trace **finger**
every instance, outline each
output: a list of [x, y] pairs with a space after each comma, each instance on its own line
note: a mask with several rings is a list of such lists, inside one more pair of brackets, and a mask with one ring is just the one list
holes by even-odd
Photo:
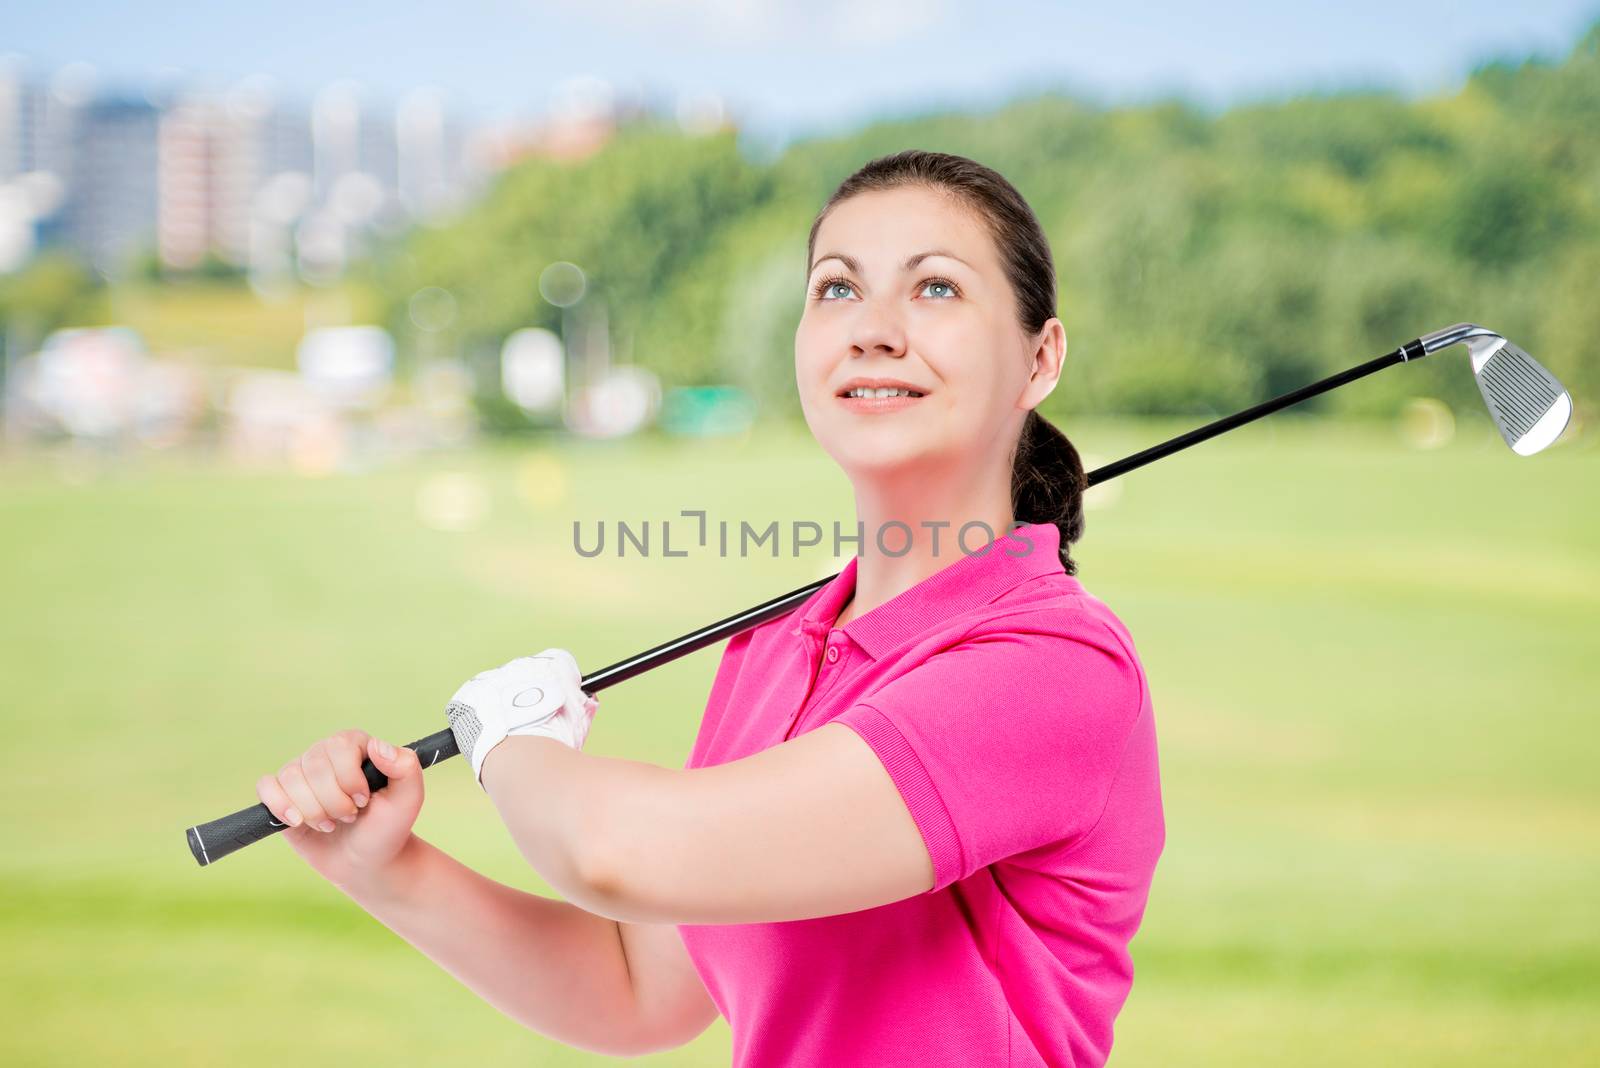
[[581, 681], [582, 675], [574, 657], [569, 650], [558, 647], [543, 649], [537, 656], [538, 659], [547, 660], [555, 666], [559, 675], [570, 682], [575, 688]]
[[382, 739], [374, 737], [368, 739], [367, 750], [374, 764], [389, 780], [383, 791], [384, 795], [391, 801], [400, 806], [420, 806], [423, 793], [423, 776], [420, 762], [414, 750], [404, 746], [394, 745]]
[[273, 774], [262, 775], [257, 784], [258, 799], [268, 807], [275, 820], [290, 827], [300, 826], [303, 817]]
[[326, 746], [337, 781], [343, 792], [349, 796], [357, 809], [365, 808], [369, 800], [369, 787], [362, 766], [366, 756], [366, 744], [368, 736], [365, 732], [353, 730], [343, 732], [329, 739]]
[[329, 817], [344, 822], [352, 822], [358, 810], [353, 801], [340, 785], [325, 743], [316, 744], [302, 756], [301, 765], [306, 778], [322, 807]]
[[306, 778], [302, 763], [296, 762], [286, 766], [279, 774], [278, 780], [294, 805], [299, 809], [306, 826], [322, 831], [332, 830], [334, 826]]

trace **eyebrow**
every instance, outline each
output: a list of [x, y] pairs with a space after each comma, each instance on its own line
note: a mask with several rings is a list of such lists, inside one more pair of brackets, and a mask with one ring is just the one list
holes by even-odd
[[[942, 256], [956, 260], [971, 269], [976, 270], [970, 263], [946, 250], [935, 249], [914, 254], [906, 260], [902, 268], [906, 271], [912, 270], [925, 259], [935, 256]], [[808, 271], [808, 276], [813, 273], [818, 265], [828, 259], [836, 259], [843, 263], [848, 270], [858, 274], [862, 273], [860, 263], [849, 255], [838, 252], [828, 252], [814, 261]]]

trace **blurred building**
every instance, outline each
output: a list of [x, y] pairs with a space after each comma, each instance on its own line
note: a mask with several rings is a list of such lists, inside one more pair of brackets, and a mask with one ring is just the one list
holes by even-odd
[[126, 268], [134, 255], [153, 252], [167, 269], [193, 270], [213, 258], [247, 271], [258, 285], [297, 276], [315, 281], [336, 278], [378, 235], [461, 208], [483, 188], [493, 173], [530, 156], [577, 161], [601, 149], [621, 127], [654, 111], [674, 111], [684, 130], [699, 134], [727, 127], [725, 105], [712, 93], [659, 102], [592, 77], [576, 77], [558, 85], [542, 118], [471, 126], [452, 113], [440, 91], [424, 87], [391, 101], [371, 97], [352, 81], [332, 82], [307, 103], [286, 97], [265, 77], [246, 78], [225, 91], [178, 90], [160, 95], [106, 95], [95, 89], [93, 70], [76, 63], [37, 80], [15, 58], [0, 58], [0, 271], [14, 270], [43, 247], [62, 246], [107, 274]]
[[0, 182], [9, 182], [39, 167], [37, 160], [39, 131], [43, 121], [44, 95], [26, 80], [20, 63], [14, 60], [0, 60]]
[[645, 116], [651, 108], [642, 94], [621, 94], [612, 85], [599, 78], [584, 76], [564, 81], [554, 90], [547, 114], [540, 121], [508, 121], [485, 135], [483, 151], [490, 166], [497, 170], [512, 166], [524, 158], [539, 157], [571, 161], [585, 158], [600, 150], [615, 134], [619, 127]]
[[[158, 215], [158, 147], [159, 111], [147, 101], [129, 98], [101, 98], [82, 103], [61, 102], [59, 122], [68, 127], [63, 141], [67, 153], [60, 172], [64, 195], [61, 205], [60, 231], [66, 242], [106, 273], [115, 272], [154, 240]], [[46, 131], [53, 135], [58, 132], [53, 126]]]
[[61, 181], [43, 169], [42, 156], [45, 147], [42, 134], [46, 124], [47, 93], [25, 79], [21, 64], [13, 59], [0, 58], [0, 272], [14, 269], [29, 259], [43, 240], [47, 221], [54, 213], [60, 201]]
[[14, 269], [40, 246], [62, 244], [106, 272], [122, 267], [128, 257], [153, 242], [158, 215], [158, 153], [159, 109], [141, 96], [95, 95], [89, 71], [77, 65], [61, 69], [45, 85], [30, 79], [20, 63], [10, 60], [0, 66], [0, 269]]
[[209, 254], [240, 267], [251, 266], [258, 241], [257, 219], [260, 196], [278, 174], [308, 175], [311, 164], [310, 126], [303, 112], [277, 101], [268, 84], [247, 80], [222, 97], [188, 96], [178, 100], [163, 114], [160, 141], [160, 203], [159, 254], [164, 265], [181, 269], [197, 267]]
[[313, 205], [295, 231], [301, 272], [316, 276], [337, 276], [363, 248], [365, 234], [401, 226], [407, 220], [398, 196], [399, 152], [394, 114], [367, 101], [357, 85], [341, 81], [319, 91], [311, 107]]
[[488, 166], [478, 150], [474, 132], [447, 112], [442, 94], [428, 88], [407, 93], [399, 102], [395, 118], [396, 160], [396, 186], [402, 206], [413, 217], [428, 218], [458, 208], [480, 185]]
[[210, 247], [219, 216], [216, 187], [224, 148], [213, 135], [213, 106], [204, 101], [184, 101], [167, 113], [161, 124], [159, 140], [159, 250], [163, 262], [186, 267], [198, 266]]
[[43, 85], [14, 60], [0, 61], [0, 270], [13, 270], [40, 248], [59, 244], [107, 272], [126, 266], [133, 254], [154, 250], [167, 268], [192, 269], [212, 256], [262, 277], [295, 272], [311, 276], [336, 274], [363, 249], [367, 236], [459, 207], [480, 189], [493, 165], [469, 127], [452, 114], [437, 91], [418, 90], [395, 103], [370, 99], [347, 81], [328, 86], [307, 105], [278, 95], [267, 78], [248, 78], [223, 93], [181, 91], [164, 100], [98, 94], [83, 66], [64, 68]]

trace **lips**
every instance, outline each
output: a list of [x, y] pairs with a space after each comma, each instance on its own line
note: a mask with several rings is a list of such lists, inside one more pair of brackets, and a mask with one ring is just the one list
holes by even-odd
[[924, 397], [918, 396], [899, 395], [880, 397], [853, 397], [846, 395], [837, 398], [846, 409], [858, 413], [884, 413], [898, 411], [921, 403]]
[[841, 395], [848, 398], [861, 399], [904, 397], [919, 398], [924, 395], [918, 391], [884, 387], [876, 390], [862, 388], [850, 391]]
[[926, 395], [928, 390], [916, 384], [902, 380], [887, 378], [856, 377], [849, 380], [836, 391], [836, 396], [843, 398], [848, 396], [853, 389], [888, 389], [905, 390], [917, 394]]

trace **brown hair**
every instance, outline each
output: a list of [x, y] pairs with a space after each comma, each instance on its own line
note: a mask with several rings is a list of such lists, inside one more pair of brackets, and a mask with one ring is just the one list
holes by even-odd
[[[809, 267], [820, 225], [835, 205], [860, 193], [918, 185], [947, 193], [982, 218], [995, 244], [1017, 302], [1020, 325], [1029, 335], [1038, 333], [1056, 313], [1056, 275], [1048, 241], [1034, 213], [1016, 188], [996, 171], [962, 156], [908, 149], [867, 163], [839, 185], [814, 220], [808, 240], [807, 263]], [[1034, 409], [1026, 417], [1013, 453], [1011, 497], [1015, 523], [1051, 523], [1060, 530], [1060, 558], [1068, 575], [1078, 572], [1069, 547], [1082, 536], [1084, 525], [1082, 499], [1086, 481], [1079, 455], [1067, 437]]]

